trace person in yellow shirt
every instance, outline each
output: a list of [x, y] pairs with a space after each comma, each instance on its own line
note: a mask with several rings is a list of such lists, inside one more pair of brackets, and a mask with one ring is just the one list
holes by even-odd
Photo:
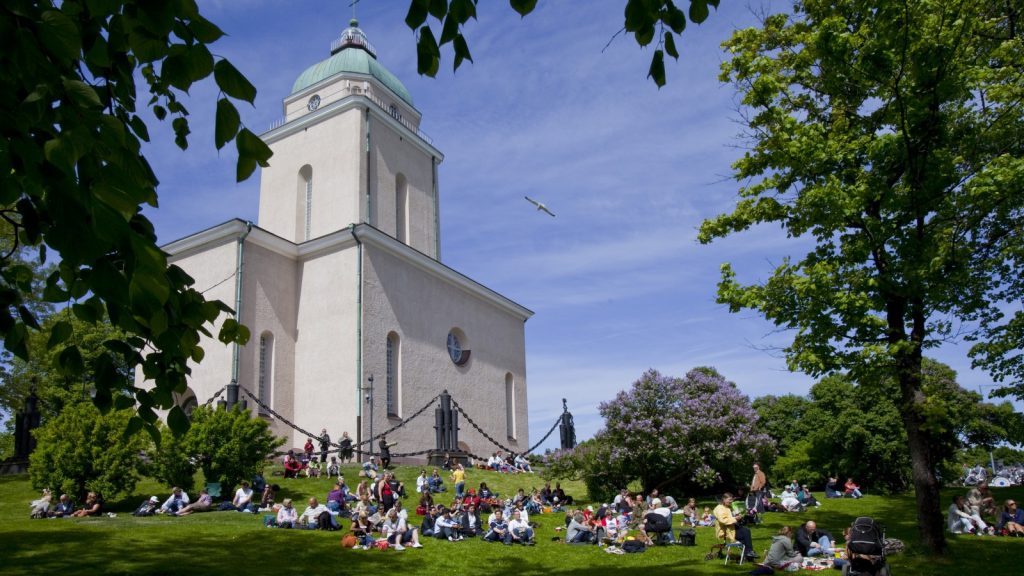
[[745, 559], [753, 560], [759, 557], [754, 551], [751, 539], [751, 534], [748, 528], [739, 524], [737, 518], [733, 515], [731, 506], [734, 499], [733, 495], [727, 492], [723, 494], [719, 504], [715, 508], [713, 512], [715, 517], [716, 534], [719, 539], [724, 539], [728, 542], [741, 542], [745, 547]]
[[456, 465], [452, 472], [451, 477], [455, 485], [455, 495], [456, 499], [460, 499], [463, 497], [464, 491], [466, 472], [462, 464], [456, 464]]

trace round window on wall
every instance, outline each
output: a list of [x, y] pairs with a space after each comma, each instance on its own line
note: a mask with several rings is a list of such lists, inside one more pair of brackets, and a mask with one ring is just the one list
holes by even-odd
[[470, 355], [470, 350], [465, 348], [466, 342], [465, 336], [459, 329], [452, 329], [449, 333], [447, 339], [447, 351], [452, 362], [458, 366], [463, 366], [468, 362]]

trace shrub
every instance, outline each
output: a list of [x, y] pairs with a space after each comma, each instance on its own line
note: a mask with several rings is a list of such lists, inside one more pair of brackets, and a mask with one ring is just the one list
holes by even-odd
[[30, 478], [35, 489], [49, 488], [57, 493], [66, 492], [82, 501], [88, 491], [95, 491], [110, 499], [132, 493], [139, 479], [142, 464], [139, 455], [146, 445], [146, 438], [137, 433], [125, 436], [133, 410], [111, 411], [104, 415], [91, 403], [67, 405], [61, 413], [33, 432], [38, 445], [30, 457]]

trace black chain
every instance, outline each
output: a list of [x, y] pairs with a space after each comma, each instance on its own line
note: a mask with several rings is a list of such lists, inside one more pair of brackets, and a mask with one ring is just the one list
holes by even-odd
[[402, 427], [423, 413], [427, 408], [431, 407], [440, 396], [440, 393], [430, 400], [420, 409], [394, 426], [368, 439], [361, 442], [355, 446], [361, 446], [365, 444], [368, 444]]
[[551, 428], [543, 438], [536, 443], [526, 451], [527, 454], [531, 453], [551, 435], [561, 422], [561, 415], [555, 422]]
[[[417, 411], [391, 428], [373, 437], [358, 444], [354, 444], [350, 449], [357, 455], [372, 455], [372, 453], [363, 450], [358, 447], [372, 442], [404, 426], [420, 415], [436, 401], [441, 395], [437, 395]], [[298, 426], [278, 413], [243, 386], [239, 385], [240, 389], [256, 403], [268, 413], [286, 425], [308, 437], [318, 438], [320, 437]], [[329, 442], [328, 446], [333, 446], [335, 450], [328, 450], [327, 453], [340, 453], [341, 445], [335, 442]], [[426, 450], [418, 453], [400, 454], [392, 454], [397, 457], [425, 454], [430, 450]]]
[[472, 419], [454, 399], [451, 400], [452, 405], [461, 413], [468, 423], [472, 426], [490, 442], [504, 451], [514, 455], [516, 451], [504, 446], [492, 437], [479, 426]]
[[209, 399], [202, 405], [205, 407], [207, 407], [212, 403], [225, 391], [227, 386], [226, 385], [219, 390]]

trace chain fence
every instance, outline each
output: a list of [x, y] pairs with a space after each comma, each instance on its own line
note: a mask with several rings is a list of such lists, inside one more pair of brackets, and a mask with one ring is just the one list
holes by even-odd
[[[432, 398], [418, 410], [392, 427], [361, 442], [352, 444], [348, 449], [357, 456], [374, 455], [372, 451], [367, 451], [363, 447], [405, 426], [425, 412], [429, 408], [442, 396], [438, 394]], [[299, 426], [280, 414], [242, 385], [238, 385], [240, 390], [266, 413], [285, 425], [300, 433], [308, 438], [321, 438], [317, 435]], [[473, 420], [457, 401], [453, 397], [451, 401], [452, 405], [474, 429], [495, 446], [510, 454], [521, 454], [504, 445], [495, 439]], [[529, 449], [520, 453], [524, 455], [531, 453], [550, 437], [561, 421], [560, 415], [547, 433]], [[413, 452], [391, 453], [392, 458], [398, 457], [403, 458], [426, 455], [436, 449], [431, 448]], [[336, 442], [328, 442], [329, 450], [315, 452], [320, 453], [337, 454], [342, 452], [342, 446]], [[225, 391], [228, 386], [224, 386], [202, 405], [208, 406], [215, 402]], [[486, 461], [488, 458], [467, 451], [466, 456], [479, 461]], [[280, 452], [276, 455], [282, 455], [288, 452]]]

